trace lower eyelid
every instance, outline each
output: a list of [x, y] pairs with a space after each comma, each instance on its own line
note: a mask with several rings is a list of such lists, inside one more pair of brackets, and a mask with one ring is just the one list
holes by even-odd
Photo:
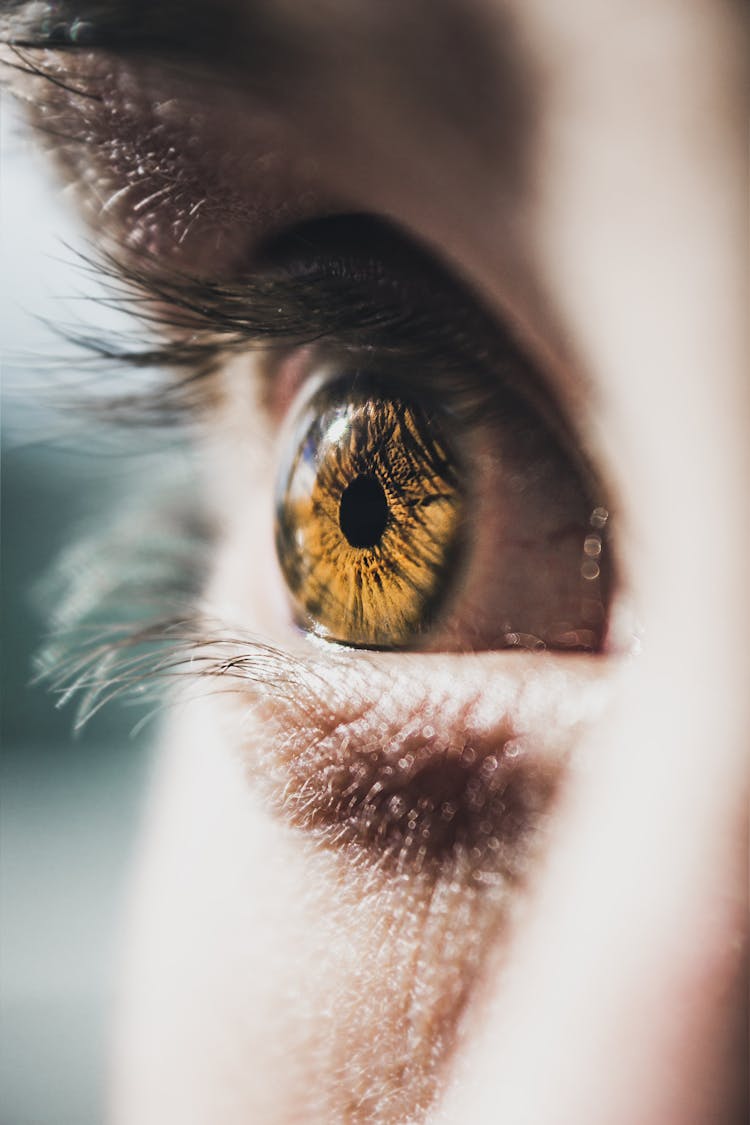
[[595, 719], [603, 702], [601, 662], [595, 659], [495, 653], [464, 655], [348, 653], [290, 663], [290, 675], [283, 673], [284, 655], [277, 655], [274, 684], [259, 691], [255, 672], [246, 677], [240, 652], [228, 672], [238, 678], [238, 724], [249, 711], [255, 716], [251, 737], [241, 738], [247, 769], [278, 815], [293, 828], [310, 832], [322, 847], [345, 846], [361, 858], [376, 863], [384, 872], [423, 871], [429, 876], [447, 875], [481, 882], [520, 877], [540, 818], [550, 809], [583, 726]]

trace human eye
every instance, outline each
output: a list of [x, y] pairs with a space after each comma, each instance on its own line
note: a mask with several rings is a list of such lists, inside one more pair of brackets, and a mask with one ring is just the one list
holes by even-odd
[[[287, 388], [286, 415], [277, 438], [276, 553], [297, 622], [316, 636], [359, 647], [473, 651], [508, 648], [596, 652], [603, 648], [609, 583], [604, 492], [576, 449], [575, 440], [529, 357], [448, 273], [384, 223], [360, 216], [309, 224], [278, 239], [271, 255], [314, 299], [329, 305], [332, 333], [287, 349], [272, 363], [269, 378]], [[336, 324], [338, 288], [344, 289], [347, 323]]]
[[[602, 705], [601, 683], [621, 644], [611, 622], [619, 590], [612, 497], [576, 401], [526, 330], [531, 313], [514, 317], [513, 269], [492, 292], [448, 230], [445, 244], [408, 209], [333, 174], [324, 152], [311, 154], [284, 118], [217, 84], [191, 89], [179, 64], [166, 70], [95, 51], [39, 59], [23, 47], [26, 70], [39, 67], [61, 84], [45, 88], [39, 115], [127, 294], [161, 335], [122, 357], [133, 364], [160, 363], [169, 376], [154, 407], [184, 415], [197, 432], [213, 529], [204, 584], [178, 629], [151, 623], [140, 629], [175, 650], [155, 663], [198, 689], [175, 738], [191, 748], [177, 770], [206, 769], [189, 818], [197, 827], [207, 807], [227, 809], [246, 871], [207, 925], [232, 929], [243, 898], [275, 877], [284, 891], [276, 920], [280, 942], [305, 929], [302, 906], [312, 902], [299, 960], [272, 990], [288, 1035], [303, 1035], [334, 1059], [320, 1084], [317, 1118], [374, 1115], [421, 1113], [433, 1097], [462, 1012], [495, 934], [527, 891], [581, 733]], [[266, 987], [258, 982], [277, 935], [272, 926], [249, 974], [237, 942], [227, 958], [251, 1008]], [[202, 827], [183, 831], [176, 849], [199, 869], [198, 840], [212, 853]], [[290, 1088], [314, 1067], [300, 1051]], [[233, 1025], [245, 1044], [242, 1014]], [[232, 868], [223, 848], [216, 866]]]

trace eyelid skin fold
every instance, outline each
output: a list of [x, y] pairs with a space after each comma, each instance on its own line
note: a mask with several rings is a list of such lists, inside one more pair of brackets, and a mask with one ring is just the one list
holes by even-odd
[[491, 653], [469, 655], [339, 652], [310, 655], [311, 641], [302, 655], [275, 654], [269, 666], [271, 677], [267, 681], [262, 650], [232, 642], [205, 649], [198, 659], [236, 694], [235, 718], [241, 732], [243, 714], [262, 719], [265, 737], [240, 741], [246, 769], [283, 821], [312, 835], [319, 847], [343, 846], [350, 855], [387, 874], [406, 870], [432, 879], [460, 877], [479, 884], [522, 878], [533, 841], [566, 776], [571, 752], [581, 731], [600, 714], [609, 692], [598, 658]]
[[[285, 654], [240, 637], [194, 648], [193, 675], [202, 667], [198, 690], [212, 693], [180, 708], [169, 753], [189, 771], [195, 798], [174, 853], [188, 894], [212, 850], [230, 849], [238, 869], [232, 905], [191, 923], [211, 936], [227, 927], [227, 999], [241, 1022], [228, 1024], [238, 1046], [232, 1057], [245, 1071], [255, 1041], [247, 1036], [246, 1012], [274, 1011], [279, 1034], [257, 1051], [291, 1085], [283, 1103], [287, 1118], [359, 1123], [421, 1121], [442, 1087], [479, 970], [523, 912], [553, 828], [550, 813], [574, 765], [570, 756], [580, 725], [598, 713], [606, 699], [596, 676], [602, 661], [486, 654], [475, 658], [348, 653], [334, 656], [308, 642]], [[201, 995], [212, 950], [199, 937], [183, 944], [173, 927], [178, 952], [164, 951], [170, 962], [188, 963]], [[457, 766], [439, 797], [456, 805], [454, 820], [443, 821], [418, 802], [435, 794], [426, 777], [444, 764]], [[377, 791], [400, 738], [398, 760], [415, 756], [409, 778], [388, 791], [378, 814]], [[423, 846], [405, 840], [410, 818], [418, 832], [439, 823], [463, 828]], [[466, 745], [479, 750], [458, 788], [458, 751]], [[261, 973], [243, 976], [249, 949], [255, 958], [262, 949]], [[183, 816], [167, 774], [163, 797]], [[148, 1026], [145, 1039], [156, 1044], [159, 1036]], [[360, 762], [373, 772], [366, 778], [355, 769]], [[215, 1039], [209, 1028], [206, 1045], [209, 1055]], [[403, 816], [384, 803], [405, 805]], [[190, 908], [178, 920], [191, 926]], [[482, 794], [493, 798], [483, 811]]]
[[[312, 1119], [360, 1122], [420, 1120], [440, 1089], [461, 1033], [461, 1020], [481, 969], [523, 911], [551, 837], [554, 810], [576, 771], [587, 766], [573, 757], [581, 731], [597, 719], [610, 697], [602, 658], [490, 653], [473, 655], [345, 652], [301, 638], [285, 653], [239, 637], [193, 647], [187, 672], [202, 670], [197, 689], [216, 693], [215, 699], [196, 700], [198, 739], [229, 747], [235, 786], [247, 779], [247, 800], [260, 810], [269, 869], [281, 883], [298, 871], [305, 878], [292, 905], [308, 929], [296, 945], [291, 978], [307, 980], [303, 996], [315, 1002], [314, 1036], [321, 1051], [333, 1050], [340, 1070], [314, 1084]], [[301, 1025], [299, 1005], [273, 993], [295, 1029]], [[287, 941], [286, 917], [274, 942]], [[246, 903], [254, 918], [258, 905]]]

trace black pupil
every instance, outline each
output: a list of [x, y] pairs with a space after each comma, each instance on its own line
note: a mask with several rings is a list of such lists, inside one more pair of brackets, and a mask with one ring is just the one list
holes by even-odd
[[341, 497], [339, 515], [340, 528], [350, 545], [357, 548], [373, 547], [379, 543], [386, 526], [388, 518], [388, 506], [384, 489], [378, 480], [371, 474], [358, 475], [347, 487]]

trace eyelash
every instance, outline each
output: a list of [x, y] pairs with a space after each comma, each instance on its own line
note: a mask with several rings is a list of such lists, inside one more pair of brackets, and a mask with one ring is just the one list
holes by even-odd
[[[345, 215], [312, 222], [288, 232], [259, 253], [253, 270], [239, 280], [220, 281], [164, 269], [146, 255], [82, 257], [82, 268], [95, 274], [106, 291], [102, 303], [125, 312], [142, 326], [137, 335], [99, 337], [72, 329], [65, 333], [69, 341], [102, 365], [159, 371], [167, 374], [146, 392], [116, 397], [106, 403], [110, 416], [124, 421], [163, 424], [192, 418], [212, 400], [211, 378], [230, 354], [251, 352], [262, 355], [267, 384], [271, 384], [279, 362], [293, 350], [311, 344], [322, 354], [346, 355], [355, 359], [377, 356], [396, 377], [407, 369], [409, 382], [418, 393], [420, 376], [431, 391], [436, 385], [469, 422], [472, 411], [478, 418], [493, 405], [498, 387], [510, 390], [539, 414], [570, 454], [580, 461], [580, 443], [536, 369], [503, 326], [438, 263], [385, 222], [368, 215]], [[584, 476], [593, 483], [594, 474], [583, 464]], [[144, 348], [141, 336], [144, 326], [150, 336]]]
[[[413, 392], [438, 390], [465, 427], [491, 416], [508, 390], [539, 411], [569, 452], [578, 446], [536, 371], [509, 336], [445, 270], [380, 219], [358, 215], [329, 218], [289, 232], [259, 253], [256, 272], [236, 281], [217, 281], [157, 270], [152, 259], [131, 257], [124, 263], [106, 255], [83, 260], [83, 268], [95, 271], [107, 290], [105, 301], [135, 316], [153, 338], [145, 345], [128, 337], [104, 339], [70, 331], [67, 338], [86, 349], [98, 364], [159, 369], [166, 376], [148, 391], [118, 396], [104, 405], [107, 419], [149, 425], [189, 424], [209, 409], [216, 391], [213, 377], [229, 354], [255, 350], [263, 359], [269, 398], [279, 366], [292, 351], [310, 344], [316, 356], [380, 361], [395, 379], [406, 372]], [[79, 723], [84, 722], [105, 700], [181, 670], [185, 651], [196, 644], [209, 645], [218, 631], [195, 610], [202, 576], [184, 583], [184, 562], [189, 550], [178, 560], [164, 560], [161, 569], [184, 587], [179, 618], [116, 629], [106, 637], [73, 627], [69, 641], [52, 645], [42, 656], [41, 667], [63, 699], [79, 695]], [[197, 535], [204, 549], [211, 542], [212, 530], [204, 526]], [[576, 462], [593, 489], [594, 477], [575, 452]], [[116, 574], [123, 564], [119, 557], [103, 564]], [[208, 679], [215, 675], [216, 663], [205, 661]], [[251, 640], [244, 642], [260, 654], [264, 647]], [[258, 657], [258, 668], [268, 663], [268, 654]]]
[[[135, 316], [142, 331], [136, 337], [98, 338], [81, 331], [67, 336], [105, 366], [161, 370], [165, 375], [153, 390], [114, 397], [103, 410], [109, 420], [152, 425], [189, 424], [209, 412], [222, 388], [219, 370], [228, 356], [252, 351], [261, 358], [268, 400], [273, 400], [274, 379], [286, 356], [306, 346], [319, 358], [376, 359], [395, 380], [405, 374], [413, 391], [434, 390], [465, 423], [491, 416], [504, 392], [513, 392], [545, 420], [594, 490], [597, 478], [582, 461], [574, 431], [534, 365], [505, 328], [451, 274], [385, 222], [368, 215], [345, 215], [321, 220], [293, 230], [260, 249], [245, 276], [218, 280], [163, 268], [163, 262], [129, 249], [124, 260], [101, 254], [83, 261], [109, 288], [105, 301]], [[79, 703], [77, 727], [115, 697], [126, 696], [164, 708], [163, 684], [184, 682], [190, 692], [239, 692], [244, 701], [277, 700], [302, 730], [315, 732], [314, 715], [331, 704], [330, 689], [315, 697], [309, 685], [325, 681], [337, 658], [301, 652], [292, 641], [285, 652], [207, 615], [200, 600], [214, 529], [202, 527], [192, 541], [186, 536], [187, 520], [178, 512], [174, 542], [178, 553], [159, 562], [169, 590], [178, 592], [174, 616], [113, 627], [92, 629], [73, 612], [65, 623], [68, 638], [50, 646], [40, 661], [42, 673], [63, 702], [74, 695]], [[397, 811], [372, 799], [389, 762], [352, 763], [351, 774], [330, 783], [331, 766], [322, 750], [312, 778], [327, 798], [310, 801], [306, 761], [283, 789], [284, 811], [293, 824], [312, 829], [324, 844], [342, 835], [359, 849], [386, 848], [397, 862], [441, 869], [447, 852], [449, 872], [473, 850], [492, 868], [498, 860], [484, 851], [484, 820], [458, 800], [459, 816], [435, 833], [434, 778], [417, 768], [402, 797], [424, 808], [425, 827], [433, 832], [432, 850], [414, 847]], [[129, 607], [133, 583], [148, 595], [150, 576], [124, 574], [131, 561], [98, 535], [99, 553], [104, 545], [104, 603], [92, 606], [94, 621], [101, 621], [119, 594]], [[524, 825], [534, 819], [522, 783], [514, 790], [512, 767], [504, 774], [513, 819]], [[480, 796], [493, 797], [492, 785], [483, 781], [481, 753], [475, 779], [461, 767], [460, 780], [479, 784]], [[87, 569], [69, 565], [70, 575], [91, 574], [91, 544], [84, 545]], [[455, 787], [450, 777], [438, 779], [449, 797]], [[140, 540], [144, 540], [142, 515], [134, 514]], [[75, 590], [68, 593], [68, 605], [75, 609]]]

